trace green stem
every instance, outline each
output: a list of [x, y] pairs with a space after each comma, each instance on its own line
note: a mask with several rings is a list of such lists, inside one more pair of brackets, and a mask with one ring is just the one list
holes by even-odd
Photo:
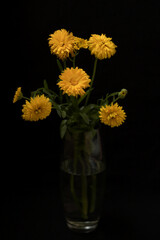
[[90, 213], [93, 213], [95, 209], [96, 203], [96, 175], [92, 175], [92, 179], [91, 194], [91, 202], [90, 209]]
[[59, 92], [59, 100], [61, 104], [63, 101], [63, 93], [61, 89]]
[[80, 161], [82, 165], [82, 170], [83, 172], [81, 176], [82, 186], [82, 218], [84, 219], [88, 219], [88, 204], [87, 189], [87, 176], [85, 174], [85, 167], [82, 159], [80, 157]]
[[[74, 200], [78, 207], [80, 208], [80, 201], [77, 196], [75, 191], [74, 180], [74, 174], [71, 174], [70, 179], [70, 189]], [[78, 145], [77, 138], [78, 137], [74, 136], [74, 144], [75, 142], [74, 150], [73, 169], [74, 173], [76, 174], [77, 163], [78, 159]]]
[[119, 97], [117, 97], [117, 98], [113, 100], [113, 104], [114, 103], [121, 98]]
[[95, 59], [94, 66], [93, 73], [92, 77], [91, 86], [92, 87], [95, 77], [96, 72], [97, 64], [98, 59], [96, 57]]
[[115, 92], [113, 93], [109, 95], [108, 95], [107, 99], [111, 97], [113, 97], [119, 94], [119, 92]]
[[[83, 157], [82, 153], [80, 156], [79, 154], [79, 158], [82, 168], [81, 183], [82, 183], [81, 187], [82, 199], [81, 198], [82, 204], [82, 218], [84, 219], [88, 219], [88, 202], [87, 185], [87, 180], [86, 169], [84, 160], [85, 161], [86, 159], [84, 155]], [[83, 141], [85, 141], [83, 132], [82, 134], [81, 143], [82, 145], [79, 147], [84, 150], [85, 142]]]
[[66, 60], [64, 58], [63, 62], [64, 66], [64, 71], [66, 68]]
[[30, 98], [24, 97], [25, 96], [21, 97], [26, 100], [29, 100], [30, 102]]
[[[88, 219], [88, 204], [87, 187], [87, 177], [85, 173], [85, 165], [83, 161], [81, 153], [81, 148], [82, 150], [84, 142], [83, 139], [83, 133], [81, 137], [79, 134], [81, 133], [77, 133], [74, 137], [74, 158], [73, 168], [74, 174], [71, 175], [70, 180], [70, 188], [72, 195], [73, 198], [78, 207], [81, 208], [81, 215], [83, 219]], [[74, 176], [76, 175], [76, 171], [78, 160], [80, 163], [82, 168], [81, 183], [81, 202], [80, 200], [76, 195], [74, 183]], [[81, 206], [80, 204], [81, 203]]]
[[[98, 59], [96, 57], [95, 59], [93, 71], [92, 77], [91, 81], [90, 88], [92, 88], [95, 77], [96, 72], [97, 64]], [[87, 104], [90, 96], [91, 90], [87, 96], [85, 104], [86, 106]]]
[[88, 205], [87, 190], [87, 178], [85, 174], [82, 174], [81, 178], [82, 180], [82, 216], [84, 219], [88, 219]]
[[61, 73], [63, 70], [63, 68], [61, 62], [60, 63], [59, 59], [57, 59], [57, 64], [60, 71]]
[[78, 99], [76, 97], [72, 96], [70, 96], [70, 100], [71, 100], [74, 111], [77, 111], [78, 109]]
[[75, 68], [75, 60], [76, 56], [74, 56], [73, 61], [73, 68]]
[[70, 179], [70, 188], [73, 198], [75, 202], [79, 208], [80, 210], [80, 202], [75, 192], [74, 181], [74, 176], [75, 175], [71, 174]]
[[106, 96], [105, 100], [103, 104], [108, 104], [108, 99], [111, 97], [113, 97], [112, 103], [116, 102], [120, 97], [118, 96], [116, 99], [115, 96], [119, 94], [119, 92], [115, 92], [111, 94]]

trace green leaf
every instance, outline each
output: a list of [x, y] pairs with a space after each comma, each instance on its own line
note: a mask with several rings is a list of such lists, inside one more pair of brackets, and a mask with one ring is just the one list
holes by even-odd
[[90, 104], [86, 106], [84, 110], [86, 113], [90, 112], [91, 110], [95, 110], [99, 107], [95, 104]]
[[66, 112], [64, 111], [61, 112], [62, 118], [65, 118], [66, 116]]
[[46, 80], [43, 81], [44, 87], [47, 91], [48, 89], [48, 85]]
[[47, 89], [43, 88], [43, 92], [48, 95], [49, 98], [53, 98], [53, 94], [50, 93]]
[[40, 94], [41, 96], [43, 88], [39, 88], [36, 90], [31, 92], [31, 97], [33, 97], [34, 99], [35, 96]]
[[67, 120], [62, 120], [61, 124], [60, 125], [60, 136], [63, 140], [63, 138], [67, 130]]
[[86, 113], [82, 112], [80, 114], [83, 119], [85, 122], [85, 123], [89, 124], [89, 119]]
[[61, 112], [60, 110], [56, 110], [59, 117], [61, 118], [62, 117]]
[[43, 92], [48, 95], [49, 98], [51, 99], [55, 99], [57, 96], [57, 94], [50, 90], [45, 88], [43, 88]]

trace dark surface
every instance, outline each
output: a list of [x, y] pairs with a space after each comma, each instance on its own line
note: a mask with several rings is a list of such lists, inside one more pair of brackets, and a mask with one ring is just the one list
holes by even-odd
[[[4, 89], [8, 89], [5, 99], [7, 103], [6, 114], [2, 113], [2, 120], [4, 120], [3, 142], [1, 156], [5, 156], [1, 162], [2, 206], [2, 219], [5, 224], [3, 228], [5, 239], [27, 240], [36, 239], [70, 239], [98, 239], [125, 239], [129, 240], [144, 239], [160, 239], [160, 194], [159, 119], [159, 88], [159, 1], [153, 1], [84, 1], [37, 1], [14, 1], [7, 6], [7, 34], [5, 38], [7, 42], [6, 56], [7, 60], [7, 68], [5, 72], [7, 85]], [[90, 34], [95, 33], [99, 34], [104, 33], [109, 37], [113, 38], [114, 43], [118, 46], [116, 54], [110, 60], [98, 61], [95, 83], [95, 97], [100, 97], [108, 92], [118, 91], [122, 88], [128, 88], [128, 97], [120, 102], [127, 114], [127, 120], [121, 127], [112, 129], [102, 126], [101, 133], [107, 168], [106, 190], [104, 210], [98, 227], [95, 232], [85, 235], [81, 235], [70, 232], [65, 225], [60, 199], [59, 188], [59, 166], [62, 143], [59, 136], [59, 119], [54, 111], [46, 120], [35, 123], [26, 122], [21, 119], [21, 109], [22, 101], [12, 105], [12, 98], [17, 87], [21, 85], [25, 96], [29, 96], [30, 91], [42, 86], [43, 80], [47, 79], [49, 86], [54, 89], [59, 72], [56, 63], [56, 58], [50, 54], [47, 39], [55, 30], [65, 28], [80, 37], [89, 38]], [[84, 52], [85, 58], [79, 56], [79, 67], [84, 68], [91, 76], [94, 58]]]

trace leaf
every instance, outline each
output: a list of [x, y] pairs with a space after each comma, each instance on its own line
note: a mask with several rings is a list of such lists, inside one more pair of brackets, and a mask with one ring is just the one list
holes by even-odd
[[43, 88], [39, 88], [36, 90], [31, 92], [31, 97], [33, 97], [33, 98], [38, 94], [40, 94], [41, 96]]
[[83, 119], [85, 122], [85, 123], [89, 124], [89, 119], [86, 113], [82, 112], [80, 114]]
[[43, 92], [48, 95], [49, 98], [51, 99], [55, 99], [57, 96], [56, 92], [55, 94], [54, 91], [48, 90], [50, 89], [43, 88]]
[[65, 118], [66, 116], [66, 112], [64, 111], [61, 112], [62, 118]]
[[57, 113], [60, 118], [62, 117], [61, 112], [60, 110], [57, 110]]
[[53, 96], [53, 94], [49, 94], [51, 93], [45, 88], [43, 88], [43, 92], [49, 96], [51, 99]]
[[62, 120], [61, 124], [60, 125], [60, 136], [63, 140], [63, 138], [67, 130], [67, 120]]
[[89, 104], [89, 105], [85, 107], [84, 111], [87, 113], [92, 110], [96, 110], [98, 106], [95, 104]]
[[43, 81], [44, 87], [47, 91], [48, 89], [48, 85], [46, 80]]

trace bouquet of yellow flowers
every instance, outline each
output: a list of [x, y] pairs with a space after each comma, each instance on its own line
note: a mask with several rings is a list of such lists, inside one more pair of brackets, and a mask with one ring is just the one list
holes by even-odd
[[[105, 97], [98, 100], [96, 104], [88, 103], [90, 95], [94, 89], [94, 82], [98, 58], [100, 60], [112, 57], [116, 52], [116, 45], [112, 42], [112, 38], [106, 37], [105, 34], [98, 35], [93, 33], [89, 39], [89, 40], [80, 38], [73, 35], [73, 33], [63, 29], [56, 31], [48, 37], [48, 41], [51, 53], [57, 56], [57, 64], [61, 72], [57, 81], [57, 84], [59, 88], [59, 94], [58, 94], [48, 87], [46, 80], [44, 80], [44, 86], [32, 92], [30, 98], [23, 96], [21, 87], [17, 88], [13, 100], [14, 103], [21, 99], [25, 99], [25, 102], [22, 107], [22, 118], [27, 121], [36, 121], [44, 119], [51, 114], [52, 109], [55, 109], [62, 120], [60, 126], [60, 136], [63, 138], [67, 130], [73, 129], [78, 130], [76, 129], [91, 131], [101, 122], [111, 127], [116, 127], [121, 125], [124, 121], [126, 117], [126, 114], [122, 108], [117, 102], [120, 99], [125, 97], [127, 93], [127, 89], [122, 89], [121, 91], [112, 93], [112, 94], [107, 93]], [[76, 57], [82, 48], [90, 51], [91, 55], [95, 55], [95, 59], [92, 77], [87, 74], [85, 70], [76, 66]], [[66, 67], [69, 60], [74, 65], [71, 67]]]
[[[118, 127], [126, 120], [126, 114], [122, 107], [118, 105], [117, 101], [125, 97], [127, 93], [126, 89], [116, 92], [110, 94], [108, 93], [94, 104], [89, 102], [90, 96], [94, 89], [94, 83], [97, 65], [97, 61], [109, 58], [116, 53], [116, 46], [112, 41], [112, 39], [103, 34], [100, 35], [92, 34], [89, 40], [80, 38], [75, 36], [70, 32], [63, 29], [56, 31], [49, 36], [48, 42], [50, 47], [51, 53], [57, 56], [57, 64], [60, 70], [60, 74], [57, 80], [58, 93], [49, 88], [45, 79], [43, 86], [32, 92], [30, 99], [24, 96], [20, 87], [16, 90], [13, 100], [14, 103], [21, 99], [26, 99], [22, 107], [22, 118], [27, 121], [34, 121], [43, 120], [51, 114], [52, 109], [55, 109], [62, 120], [60, 126], [60, 135], [62, 139], [65, 135], [64, 154], [64, 158], [61, 165], [62, 175], [62, 181], [61, 183], [64, 207], [66, 214], [67, 225], [71, 229], [84, 230], [85, 233], [95, 229], [99, 220], [100, 212], [100, 208], [102, 204], [105, 165], [103, 162], [99, 137], [98, 132], [98, 126], [101, 122], [111, 127]], [[93, 69], [93, 73], [91, 77], [81, 68], [76, 65], [76, 57], [82, 48], [90, 51], [91, 55], [95, 56]]]

